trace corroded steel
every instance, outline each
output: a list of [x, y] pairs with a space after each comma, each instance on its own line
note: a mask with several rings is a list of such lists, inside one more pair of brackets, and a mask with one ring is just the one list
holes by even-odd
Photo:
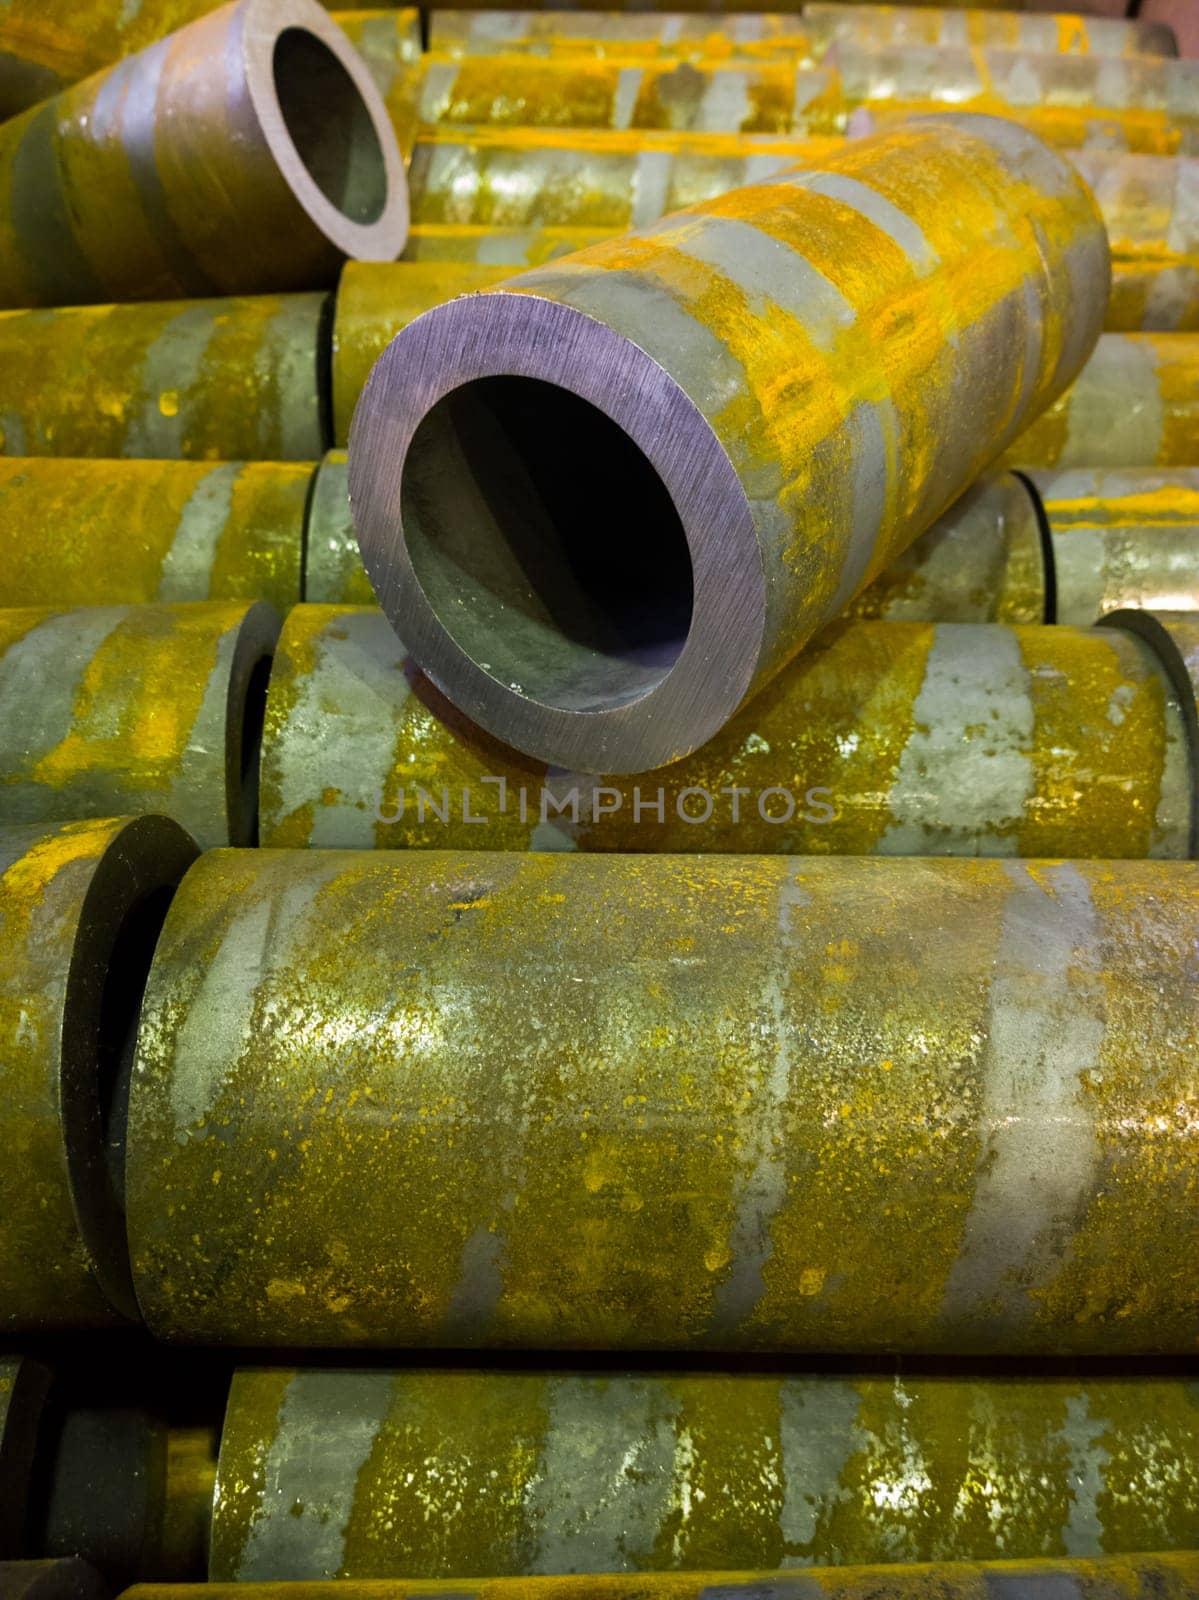
[[358, 396], [374, 363], [392, 337], [417, 316], [449, 297], [492, 285], [510, 273], [505, 269], [467, 264], [397, 264], [347, 263], [338, 286], [332, 325], [332, 387], [335, 442], [345, 445]]
[[313, 461], [326, 447], [321, 413], [322, 344], [329, 299], [322, 293], [0, 313], [0, 452], [12, 456]]
[[189, 837], [163, 817], [0, 829], [0, 948], [5, 953], [0, 981], [0, 1079], [7, 1157], [0, 1170], [0, 1326], [10, 1332], [103, 1326], [136, 1314], [126, 1256], [119, 1178], [112, 1152], [123, 1147], [119, 1105], [144, 973], [165, 899], [196, 853]]
[[417, 8], [336, 11], [335, 18], [363, 58], [380, 96], [402, 154], [407, 157], [411, 150], [416, 128], [416, 92], [420, 74], [412, 69], [422, 58], [420, 16]]
[[305, 599], [315, 603], [373, 605], [376, 598], [361, 562], [349, 504], [346, 451], [336, 450], [328, 453], [318, 468], [308, 517], [304, 582]]
[[713, 1600], [713, 1592], [730, 1600], [931, 1600], [1029, 1600], [1032, 1595], [1054, 1596], [1054, 1600], [1192, 1600], [1199, 1584], [1199, 1553], [1183, 1552], [1081, 1560], [1064, 1559], [820, 1568], [754, 1574], [645, 1572], [623, 1577], [595, 1575], [473, 1580], [350, 1580], [287, 1584], [210, 1584], [203, 1588], [144, 1584], [128, 1591], [127, 1600], [416, 1600], [416, 1596], [453, 1600]]
[[1199, 160], [1145, 155], [1079, 154], [1072, 158], [1094, 193], [1104, 217], [1113, 254], [1113, 285], [1106, 326], [1121, 331], [1199, 331]]
[[304, 529], [314, 464], [103, 460], [0, 457], [0, 534], [6, 553], [0, 572], [0, 607], [129, 603], [221, 599], [263, 599], [283, 611], [301, 599]]
[[365, 64], [316, 0], [234, 0], [134, 55], [0, 126], [0, 306], [31, 306], [312, 288], [332, 281], [345, 256], [393, 260], [403, 246], [407, 223], [406, 187], [400, 154], [385, 108]]
[[405, 252], [404, 262], [428, 266], [436, 262], [502, 267], [512, 272], [540, 266], [563, 255], [571, 254], [612, 236], [611, 229], [537, 228], [494, 228], [487, 225], [432, 224], [412, 228]]
[[1058, 622], [1078, 624], [1120, 607], [1199, 611], [1199, 469], [1133, 470], [1102, 468], [1030, 473], [1045, 512], [1052, 548]]
[[50, 1371], [39, 1362], [19, 1354], [0, 1357], [0, 1561], [18, 1558], [27, 1552], [27, 1513], [39, 1427], [51, 1380]]
[[1187, 856], [1198, 804], [1187, 732], [1196, 696], [1185, 714], [1161, 662], [1141, 641], [1123, 633], [1069, 628], [858, 621], [834, 624], [705, 746], [675, 766], [625, 779], [580, 780], [525, 761], [462, 721], [415, 668], [381, 611], [307, 605], [290, 613], [277, 650], [265, 718], [260, 809], [262, 843], [277, 847], [646, 850], [801, 854]]
[[1049, 620], [1042, 534], [1036, 501], [1023, 478], [1009, 471], [980, 479], [940, 519], [892, 562], [845, 610], [849, 616], [895, 621], [1038, 623]]
[[711, 201], [646, 229], [436, 308], [401, 331], [375, 364], [357, 409], [350, 445], [351, 495], [364, 563], [382, 604], [416, 659], [471, 719], [507, 743], [554, 764], [602, 772], [639, 771], [693, 751], [927, 527], [1083, 366], [1100, 328], [1110, 280], [1106, 236], [1090, 195], [1069, 165], [1011, 121], [942, 117], [848, 146], [833, 158]]
[[1176, 862], [1019, 862], [990, 860], [258, 850], [209, 852], [188, 874], [168, 916], [147, 990], [132, 1086], [126, 1198], [135, 1286], [146, 1321], [162, 1337], [268, 1346], [454, 1346], [1089, 1353], [1193, 1351], [1199, 1299], [1193, 1265], [1199, 1245], [1199, 864]]
[[1199, 453], [1199, 337], [1186, 334], [1105, 334], [1101, 336], [1078, 378], [1005, 453], [1004, 462], [1024, 468], [1121, 466], [1126, 468], [1193, 466]]
[[702, 12], [511, 10], [504, 11], [435, 9], [430, 18], [429, 45], [431, 52], [448, 57], [503, 54], [597, 57], [640, 65], [655, 58], [696, 61], [779, 56], [797, 65], [812, 61], [811, 38], [806, 19], [793, 12], [750, 12], [718, 19], [707, 18]]
[[924, 5], [825, 4], [819, 1], [803, 5], [803, 21], [818, 55], [840, 40], [876, 48], [880, 46], [958, 48], [986, 47], [1034, 53], [1106, 56], [1177, 56], [1177, 46], [1172, 30], [1162, 23], [1128, 22], [1117, 18], [1073, 14], [1028, 14], [1018, 9], [994, 11]]
[[155, 811], [174, 817], [204, 846], [252, 843], [255, 829], [258, 739], [266, 676], [280, 621], [270, 607], [260, 603], [213, 602], [63, 609], [23, 608], [0, 610], [0, 823], [26, 823]]
[[224, 1421], [209, 1573], [216, 1581], [384, 1577], [463, 1578], [725, 1567], [737, 1571], [808, 1565], [969, 1560], [1188, 1548], [1199, 1544], [1199, 1385], [1179, 1378], [1098, 1379], [674, 1375], [266, 1368], [236, 1372]]

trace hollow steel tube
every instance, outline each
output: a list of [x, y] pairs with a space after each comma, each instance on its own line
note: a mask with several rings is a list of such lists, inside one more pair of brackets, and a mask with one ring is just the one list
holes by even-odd
[[[678, 759], [704, 742], [829, 619], [935, 520], [980, 471], [1080, 370], [1097, 338], [1109, 285], [1106, 235], [1088, 192], [1068, 165], [1014, 124], [997, 119], [937, 118], [692, 209], [651, 228], [434, 309], [399, 333], [375, 364], [357, 409], [350, 444], [350, 491], [365, 566], [381, 602], [417, 661], [471, 720], [527, 754], [578, 770], [630, 772]], [[633, 539], [626, 557], [649, 574], [628, 611], [565, 564], [562, 492], [571, 488], [572, 549], [589, 538], [576, 521], [580, 461], [566, 465], [584, 433], [626, 472], [641, 471], [648, 546], [626, 507], [613, 518]], [[502, 374], [504, 427], [522, 463], [519, 475], [496, 474], [495, 374]], [[518, 559], [508, 541], [535, 527], [540, 547]], [[586, 515], [613, 522], [594, 492]], [[456, 441], [465, 425], [471, 440], [468, 457]]]
[[417, 118], [416, 103], [416, 86], [420, 80], [419, 64], [422, 58], [420, 14], [417, 8], [336, 11], [335, 19], [363, 59], [377, 90], [403, 157], [409, 157], [415, 136]]
[[1199, 160], [1145, 155], [1096, 154], [1080, 152], [1072, 158], [1095, 195], [1104, 217], [1113, 254], [1114, 272], [1107, 327], [1120, 331], [1199, 331]]
[[257, 743], [266, 674], [280, 623], [275, 611], [261, 603], [212, 602], [56, 609], [16, 608], [0, 611], [0, 823], [25, 823], [146, 811], [168, 814], [188, 828], [202, 846], [252, 843], [256, 823]]
[[1190, 467], [1199, 461], [1199, 338], [1191, 334], [1134, 334], [1104, 333], [1078, 377], [1006, 451], [1003, 463], [1023, 468], [1092, 467]]
[[5, 951], [0, 983], [0, 1093], [3, 1097], [8, 1158], [0, 1171], [0, 1327], [12, 1332], [101, 1327], [136, 1315], [123, 1230], [119, 1152], [123, 1149], [120, 1085], [128, 1079], [130, 1037], [157, 917], [197, 850], [182, 828], [160, 816], [0, 829], [0, 947]]
[[980, 1352], [1191, 1352], [1199, 1297], [1192, 1266], [1198, 1245], [1199, 865], [1172, 861], [1022, 863], [992, 860], [256, 850], [208, 852], [187, 875], [168, 916], [146, 992], [131, 1094], [127, 1210], [135, 1286], [146, 1322], [161, 1337], [245, 1345]]
[[1199, 1543], [1199, 1387], [1183, 1378], [969, 1378], [906, 1376], [808, 1376], [289, 1368], [269, 1367], [235, 1372], [225, 1419], [215, 1500], [210, 1577], [220, 1581], [510, 1577], [722, 1567], [732, 1570], [1045, 1556], [1066, 1546], [1088, 1560], [1129, 1550], [1190, 1549]]
[[326, 447], [323, 403], [326, 320], [332, 312], [328, 295], [298, 294], [0, 313], [0, 368], [6, 376], [0, 396], [0, 452], [8, 455], [211, 460], [315, 460]]
[[283, 611], [301, 599], [305, 524], [315, 463], [212, 463], [0, 457], [0, 533], [7, 554], [0, 575], [0, 607], [261, 599]]
[[364, 62], [316, 0], [234, 0], [135, 55], [0, 126], [0, 306], [19, 307], [315, 288], [333, 281], [345, 256], [393, 260], [403, 247], [408, 219], [402, 160], [385, 108]]
[[380, 610], [305, 605], [289, 613], [277, 650], [265, 718], [260, 795], [261, 842], [275, 847], [507, 849], [835, 854], [1186, 857], [1199, 813], [1199, 743], [1192, 748], [1195, 694], [1184, 711], [1165, 665], [1140, 639], [1114, 630], [864, 621], [836, 622], [700, 751], [677, 765], [628, 780], [585, 780], [523, 760], [463, 721], [415, 668]]

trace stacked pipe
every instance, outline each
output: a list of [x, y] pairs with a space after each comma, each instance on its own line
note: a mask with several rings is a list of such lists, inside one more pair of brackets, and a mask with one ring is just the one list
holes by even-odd
[[[51, 70], [61, 101], [8, 126], [16, 203], [7, 261], [0, 513], [0, 1120], [10, 1154], [0, 1191], [0, 1569], [3, 1595], [90, 1600], [131, 1581], [130, 1600], [253, 1600], [246, 1583], [296, 1581], [299, 1600], [394, 1594], [614, 1600], [807, 1594], [1181, 1596], [1199, 1588], [1195, 1386], [1199, 849], [1199, 495], [1192, 171], [1184, 146], [1188, 73], [1154, 23], [811, 5], [801, 17], [434, 13], [424, 57], [412, 11], [319, 18], [255, 0], [212, 13], [186, 44], [144, 48], [188, 13], [97, 0], [71, 55], [30, 12], [24, 84]], [[366, 240], [378, 171], [326, 59], [288, 34], [324, 42], [368, 107], [371, 137], [412, 147], [415, 227], [407, 261]], [[1010, 104], [1021, 71], [1051, 90], [1024, 120], [911, 115], [951, 91]], [[1055, 152], [1100, 125], [1134, 153]], [[147, 71], [168, 130], [146, 155]], [[384, 210], [402, 198], [389, 144]], [[308, 182], [342, 219], [322, 229]], [[865, 111], [896, 129], [857, 139]]]

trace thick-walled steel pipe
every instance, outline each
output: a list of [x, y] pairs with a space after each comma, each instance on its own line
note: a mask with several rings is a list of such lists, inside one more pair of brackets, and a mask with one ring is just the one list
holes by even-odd
[[1041, 1557], [1069, 1545], [1077, 1557], [1199, 1546], [1199, 1386], [1185, 1380], [808, 1376], [265, 1368], [235, 1373], [226, 1414], [216, 1492], [210, 1576], [219, 1581], [342, 1578], [466, 1578], [725, 1567], [736, 1572], [785, 1566]]
[[1191, 746], [1196, 694], [1181, 705], [1165, 663], [1137, 638], [1113, 630], [861, 621], [834, 624], [694, 757], [632, 780], [585, 780], [533, 765], [464, 722], [417, 672], [381, 611], [308, 605], [289, 614], [275, 658], [265, 721], [259, 812], [262, 843], [280, 847], [721, 851], [737, 853], [1186, 857], [1199, 813], [1199, 745]]
[[1084, 364], [1100, 328], [1109, 282], [1106, 236], [1092, 200], [1071, 167], [1012, 122], [940, 117], [678, 215], [644, 231], [435, 309], [400, 332], [375, 365], [359, 404], [350, 442], [350, 492], [365, 565], [381, 603], [419, 663], [465, 714], [505, 742], [551, 763], [591, 771], [632, 772], [676, 759], [701, 745], [827, 621], [919, 535]]
[[311, 501], [307, 532], [304, 591], [306, 600], [319, 604], [374, 606], [375, 596], [361, 562], [348, 499], [348, 472], [346, 451], [337, 450], [329, 452], [318, 468]]
[[364, 62], [316, 0], [234, 0], [135, 55], [0, 126], [0, 306], [19, 307], [315, 288], [332, 282], [344, 258], [394, 259], [403, 247], [407, 224], [406, 186], [400, 154], [385, 107]]
[[124, 1104], [141, 992], [156, 934], [173, 888], [197, 853], [184, 830], [161, 816], [135, 819], [0, 829], [0, 1079], [7, 1158], [0, 1170], [0, 1327], [10, 1333], [105, 1326], [136, 1314], [128, 1268], [123, 1221]]
[[409, 155], [415, 138], [417, 122], [417, 89], [422, 75], [417, 66], [422, 57], [420, 13], [416, 8], [337, 11], [336, 20], [364, 61], [379, 94], [399, 148], [405, 160]]
[[1030, 473], [1044, 511], [1051, 541], [1057, 621], [1071, 624], [1125, 607], [1199, 612], [1199, 469], [1125, 471], [1111, 468]]
[[1079, 153], [1072, 158], [1095, 195], [1105, 221], [1113, 256], [1113, 285], [1106, 326], [1118, 331], [1199, 331], [1199, 160], [1158, 156]]
[[0, 452], [7, 455], [212, 460], [315, 461], [327, 446], [323, 409], [324, 352], [331, 298], [320, 293], [0, 313]]
[[1021, 468], [1082, 467], [1192, 467], [1199, 461], [1199, 337], [1189, 334], [1132, 334], [1104, 333], [1077, 379], [1005, 453], [1004, 462]]
[[159, 811], [185, 825], [202, 846], [252, 843], [256, 833], [258, 745], [269, 664], [280, 622], [274, 610], [261, 603], [214, 602], [63, 609], [21, 608], [0, 611], [0, 824], [23, 823]]
[[301, 599], [305, 525], [315, 469], [314, 463], [210, 463], [0, 457], [0, 534], [6, 554], [0, 574], [0, 607], [261, 599], [283, 611]]
[[1199, 1293], [1192, 1267], [1198, 1247], [1199, 864], [1092, 862], [261, 850], [209, 852], [189, 873], [170, 909], [147, 989], [131, 1096], [126, 1209], [140, 1309], [160, 1337], [259, 1345], [1112, 1353], [1193, 1350]]

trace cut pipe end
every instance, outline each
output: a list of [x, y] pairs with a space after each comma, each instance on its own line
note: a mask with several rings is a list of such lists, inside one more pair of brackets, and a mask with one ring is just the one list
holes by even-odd
[[765, 580], [749, 506], [729, 459], [703, 415], [675, 380], [634, 342], [574, 308], [535, 295], [498, 291], [466, 296], [433, 309], [401, 331], [376, 363], [357, 409], [350, 437], [350, 498], [363, 561], [385, 611], [413, 657], [455, 705], [497, 738], [553, 766], [612, 774], [645, 770], [684, 756], [710, 738], [741, 704], [757, 667], [765, 630]]
[[340, 252], [353, 260], [394, 261], [405, 247], [409, 222], [407, 183], [403, 159], [391, 119], [365, 61], [343, 31], [316, 0], [245, 0], [243, 43], [250, 96], [270, 152], [295, 199], [316, 229]]

